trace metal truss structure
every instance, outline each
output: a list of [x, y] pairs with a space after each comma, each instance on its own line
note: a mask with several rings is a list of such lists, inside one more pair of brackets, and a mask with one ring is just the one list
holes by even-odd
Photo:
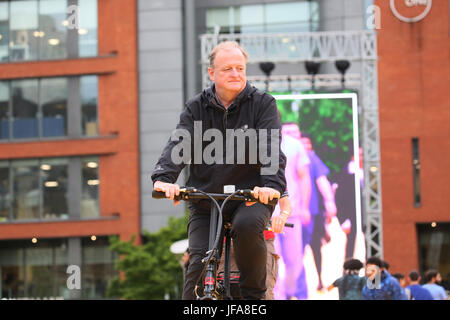
[[[362, 130], [362, 144], [364, 164], [364, 183], [362, 194], [363, 229], [366, 237], [366, 255], [383, 257], [382, 238], [382, 209], [380, 152], [378, 114], [377, 39], [375, 31], [344, 31], [336, 32], [287, 33], [283, 34], [205, 34], [200, 36], [201, 46], [202, 81], [205, 88], [209, 83], [207, 70], [209, 63], [209, 54], [217, 43], [227, 40], [237, 41], [246, 48], [250, 56], [249, 63], [269, 62], [278, 63], [302, 63], [306, 61], [325, 62], [333, 62], [337, 60], [344, 60], [360, 62], [361, 66], [359, 73], [346, 75], [346, 87], [358, 90], [360, 107], [360, 126]], [[291, 88], [295, 90], [307, 88], [311, 88], [313, 78], [309, 75], [272, 76], [268, 79], [271, 88]], [[315, 88], [323, 87], [341, 89], [341, 74], [317, 74], [314, 79]], [[264, 88], [267, 78], [263, 76], [247, 76], [255, 86]]]

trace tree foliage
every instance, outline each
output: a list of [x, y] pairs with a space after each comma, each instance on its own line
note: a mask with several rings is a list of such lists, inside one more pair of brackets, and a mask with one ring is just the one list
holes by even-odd
[[176, 241], [187, 238], [187, 226], [188, 214], [183, 217], [179, 218], [170, 217], [168, 226], [161, 228], [157, 233], [150, 233], [144, 230], [143, 235], [143, 245], [134, 245], [135, 235], [128, 241], [122, 241], [116, 236], [110, 237], [110, 250], [117, 252], [121, 257], [116, 263], [115, 268], [123, 273], [123, 277], [117, 276], [110, 283], [107, 293], [107, 297], [120, 297], [124, 299], [154, 300], [163, 299], [168, 294], [170, 298], [175, 299], [180, 298], [183, 281], [183, 271], [177, 257], [170, 250], [170, 246]]

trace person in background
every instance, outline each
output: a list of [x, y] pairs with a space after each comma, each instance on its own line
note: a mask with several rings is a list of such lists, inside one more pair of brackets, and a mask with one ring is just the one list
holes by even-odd
[[[384, 269], [383, 261], [377, 257], [372, 257], [367, 259], [366, 266], [366, 275], [368, 280], [364, 287], [362, 291], [362, 296], [364, 300], [407, 300], [407, 297], [403, 289], [397, 279], [392, 276], [388, 271]], [[371, 286], [367, 285], [371, 281], [373, 281]]]
[[310, 161], [303, 145], [299, 140], [287, 133], [291, 128], [293, 124], [282, 124], [282, 132], [281, 149], [286, 157], [286, 162], [285, 175], [287, 187], [286, 188], [289, 193], [289, 199], [292, 209], [290, 215], [282, 211], [280, 206], [276, 206], [272, 217], [284, 215], [288, 218], [287, 222], [294, 224], [294, 227], [286, 233], [281, 233], [277, 236], [277, 240], [285, 267], [285, 273], [281, 287], [284, 295], [284, 299], [306, 299], [307, 297], [297, 295], [297, 281], [303, 269], [303, 253], [302, 226], [311, 224], [311, 214], [309, 210], [311, 187], [309, 168]]
[[[322, 290], [323, 286], [321, 277], [322, 261], [321, 249], [324, 242], [328, 242], [330, 239], [325, 229], [325, 223], [330, 223], [332, 218], [336, 216], [337, 212], [334, 195], [334, 191], [327, 177], [330, 172], [329, 168], [325, 164], [317, 155], [313, 149], [312, 143], [309, 135], [300, 131], [297, 125], [296, 127], [298, 131], [296, 134], [302, 142], [307, 152], [308, 157], [310, 161], [309, 169], [311, 181], [311, 193], [309, 209], [311, 214], [311, 221], [308, 225], [303, 225], [302, 229], [303, 239], [303, 248], [305, 249], [306, 245], [310, 246], [313, 253], [319, 281], [317, 290]], [[303, 269], [298, 281], [298, 295], [306, 295], [307, 291], [305, 271]]]
[[409, 286], [405, 289], [409, 289], [411, 295], [410, 299], [413, 300], [433, 300], [433, 297], [429, 291], [421, 286], [420, 283], [421, 278], [418, 272], [414, 270], [410, 272], [408, 276], [409, 280]]
[[423, 285], [423, 288], [427, 289], [431, 294], [435, 301], [436, 300], [447, 300], [448, 298], [446, 293], [443, 287], [437, 284], [442, 281], [442, 279], [440, 274], [437, 270], [431, 269], [425, 273], [425, 279], [427, 283]]
[[344, 270], [344, 275], [336, 280], [334, 283], [327, 288], [329, 292], [336, 287], [338, 288], [339, 292], [339, 300], [362, 300], [362, 290], [366, 282], [366, 278], [359, 276], [359, 272], [364, 265], [360, 260], [356, 259], [349, 259], [345, 261], [343, 266]]
[[[362, 149], [359, 147], [359, 165], [355, 162], [354, 147], [351, 141], [347, 146], [348, 146], [350, 158], [349, 162], [343, 167], [340, 170], [334, 177], [333, 185], [334, 183], [336, 186], [335, 201], [337, 208], [337, 216], [339, 220], [344, 222], [342, 223], [343, 230], [347, 235], [347, 244], [345, 257], [346, 259], [353, 258], [354, 253], [357, 229], [356, 222], [356, 209], [355, 205], [356, 201], [355, 187], [362, 187], [363, 183], [362, 156]], [[357, 171], [360, 179], [359, 184], [355, 185], [355, 176]]]
[[408, 300], [412, 300], [411, 293], [410, 289], [406, 287], [406, 280], [404, 274], [400, 273], [395, 273], [391, 275], [396, 278], [399, 282], [402, 288], [403, 288], [408, 299]]

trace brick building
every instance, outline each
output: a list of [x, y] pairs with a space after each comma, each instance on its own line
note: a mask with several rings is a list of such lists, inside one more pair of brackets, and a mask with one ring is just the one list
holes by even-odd
[[[378, 32], [379, 112], [383, 208], [383, 241], [384, 257], [390, 264], [393, 271], [407, 273], [412, 269], [424, 271], [429, 268], [438, 268], [446, 279], [450, 280], [450, 214], [448, 210], [450, 203], [448, 193], [450, 154], [450, 48], [449, 1], [433, 1], [430, 12], [420, 21], [411, 23], [400, 20], [393, 12], [388, 1], [374, 1], [381, 8], [381, 28]], [[394, 1], [399, 15], [408, 18], [416, 17], [426, 10], [426, 6], [420, 5], [410, 7], [406, 6], [405, 1]]]
[[[140, 234], [138, 126], [136, 3], [132, 1], [75, 0], [61, 1], [38, 1], [0, 1], [0, 129], [0, 180], [2, 191], [0, 206], [0, 251], [2, 287], [2, 297], [37, 297], [100, 298], [105, 296], [107, 281], [115, 274], [113, 263], [116, 258], [108, 249], [108, 236], [117, 235], [127, 241], [132, 234]], [[81, 267], [82, 290], [67, 290], [67, 264]], [[72, 5], [76, 6], [73, 12], [65, 12]], [[78, 13], [78, 26], [73, 20]]]

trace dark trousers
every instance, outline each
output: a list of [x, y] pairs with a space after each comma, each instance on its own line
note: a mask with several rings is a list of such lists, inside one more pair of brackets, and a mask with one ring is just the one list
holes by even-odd
[[[270, 207], [258, 202], [250, 206], [246, 206], [244, 202], [235, 202], [237, 203], [224, 208], [224, 221], [232, 221], [231, 236], [233, 240], [234, 250], [236, 263], [240, 271], [240, 286], [241, 294], [244, 299], [250, 299], [254, 300], [265, 299], [266, 283], [266, 265], [267, 251], [263, 233], [273, 211]], [[205, 256], [208, 249], [209, 235], [210, 215], [210, 211], [191, 210], [188, 227], [190, 261], [188, 269], [186, 273], [183, 294], [183, 300], [191, 300], [195, 299], [194, 289], [198, 279], [205, 265], [201, 261]], [[218, 242], [222, 245], [222, 241]]]

